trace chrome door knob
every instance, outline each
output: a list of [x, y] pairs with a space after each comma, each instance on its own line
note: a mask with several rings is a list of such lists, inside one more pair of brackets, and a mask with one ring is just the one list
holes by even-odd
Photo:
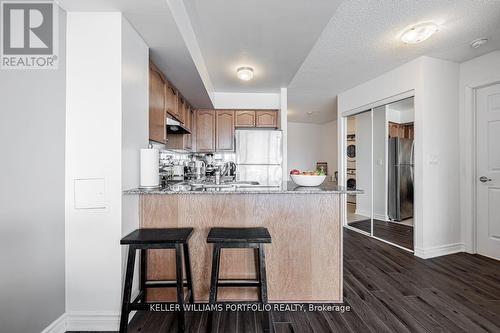
[[482, 182], [485, 183], [490, 181], [493, 180], [485, 176], [482, 176], [478, 179]]

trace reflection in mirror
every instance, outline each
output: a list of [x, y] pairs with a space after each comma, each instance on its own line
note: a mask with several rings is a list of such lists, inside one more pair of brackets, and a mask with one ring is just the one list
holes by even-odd
[[372, 141], [372, 111], [370, 110], [362, 113], [347, 117], [346, 158], [346, 186], [350, 188], [357, 188], [361, 189], [365, 192], [361, 194], [347, 196], [347, 224], [352, 227], [366, 232], [371, 234], [371, 226], [372, 218], [371, 213], [372, 209], [371, 205], [372, 201], [371, 194], [371, 164], [372, 156], [371, 151]]
[[413, 201], [414, 193], [413, 189], [414, 169], [414, 98], [412, 97], [373, 109], [373, 214], [373, 236], [377, 237], [409, 249], [413, 250]]

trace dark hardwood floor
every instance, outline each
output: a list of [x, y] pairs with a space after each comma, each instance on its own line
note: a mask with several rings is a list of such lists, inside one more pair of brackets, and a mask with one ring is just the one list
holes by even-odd
[[[434, 332], [500, 332], [500, 262], [480, 256], [462, 253], [426, 260], [419, 259], [410, 253], [350, 230], [344, 230], [344, 290], [345, 304], [352, 306], [352, 311], [343, 313], [333, 312], [306, 312], [272, 313], [272, 319], [276, 333], [289, 332]], [[218, 332], [261, 332], [259, 323], [262, 319], [262, 313], [233, 313], [220, 313], [216, 318]], [[176, 332], [176, 317], [171, 314], [153, 313], [136, 314], [131, 323], [129, 332]], [[206, 313], [189, 313], [188, 318], [188, 332], [206, 332]]]
[[[390, 222], [373, 219], [373, 226], [374, 236], [406, 248], [412, 250], [414, 249], [413, 244], [413, 227], [397, 223]], [[369, 233], [371, 232], [370, 220], [363, 220], [349, 223], [349, 226], [362, 230]]]

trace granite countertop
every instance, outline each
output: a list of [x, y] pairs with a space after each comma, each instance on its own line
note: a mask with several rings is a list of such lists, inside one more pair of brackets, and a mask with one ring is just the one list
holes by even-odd
[[249, 194], [327, 194], [360, 194], [364, 192], [361, 190], [348, 189], [345, 187], [337, 185], [337, 183], [324, 181], [324, 183], [317, 187], [301, 187], [290, 181], [283, 182], [281, 186], [267, 186], [263, 185], [241, 186], [231, 186], [219, 188], [209, 188], [201, 189], [201, 188], [186, 190], [180, 190], [176, 189], [176, 186], [168, 185], [164, 188], [152, 189], [145, 189], [137, 188], [123, 191], [123, 194], [129, 195], [150, 194], [157, 194], [161, 195], [170, 194]]

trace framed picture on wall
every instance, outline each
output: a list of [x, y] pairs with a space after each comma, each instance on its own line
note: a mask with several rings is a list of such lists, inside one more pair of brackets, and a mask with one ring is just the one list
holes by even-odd
[[325, 175], [328, 175], [328, 169], [327, 162], [317, 162], [316, 165], [316, 170], [320, 170], [322, 169], [324, 171]]

